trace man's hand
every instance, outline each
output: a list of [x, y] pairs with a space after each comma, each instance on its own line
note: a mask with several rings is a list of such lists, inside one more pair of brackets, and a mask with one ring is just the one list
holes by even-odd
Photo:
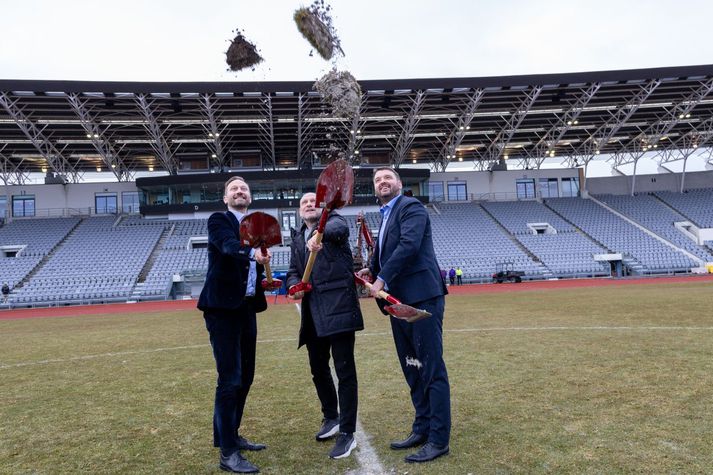
[[375, 298], [382, 298], [377, 294], [384, 289], [384, 282], [380, 279], [377, 278], [373, 283], [370, 290], [370, 294]]
[[266, 254], [263, 254], [261, 248], [260, 250], [259, 248], [255, 250], [254, 256], [253, 256], [256, 262], [262, 265], [269, 263], [271, 258], [271, 254], [269, 250], [266, 250]]
[[369, 282], [373, 282], [373, 278], [371, 272], [368, 268], [363, 268], [357, 272], [357, 275], [363, 279]]
[[310, 238], [307, 242], [306, 245], [307, 249], [311, 252], [318, 252], [323, 248], [322, 244], [317, 242], [317, 236], [316, 234]]
[[[288, 297], [294, 300], [299, 300], [303, 298], [304, 296], [304, 291], [299, 291], [297, 292], [296, 292], [292, 295], [291, 296], [288, 291]], [[291, 286], [291, 288], [293, 287], [295, 286]]]

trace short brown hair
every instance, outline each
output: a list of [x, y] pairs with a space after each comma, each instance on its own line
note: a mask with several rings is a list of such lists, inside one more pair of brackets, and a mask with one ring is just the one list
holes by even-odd
[[249, 189], [249, 186], [243, 177], [239, 176], [233, 176], [226, 181], [224, 185], [224, 195], [227, 191], [227, 189], [231, 182], [238, 180], [242, 181], [247, 184]]
[[400, 181], [401, 181], [399, 173], [393, 168], [391, 167], [378, 167], [373, 170], [372, 179], [372, 181], [377, 172], [387, 170], [393, 173], [396, 178]]

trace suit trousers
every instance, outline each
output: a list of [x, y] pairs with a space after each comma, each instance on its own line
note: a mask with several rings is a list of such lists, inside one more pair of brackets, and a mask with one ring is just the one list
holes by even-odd
[[237, 448], [238, 442], [237, 437], [247, 396], [254, 378], [257, 332], [256, 315], [252, 299], [246, 299], [240, 308], [234, 311], [218, 310], [205, 311], [204, 316], [216, 364], [218, 375], [215, 396], [213, 424], [214, 446], [229, 450]]
[[[317, 337], [311, 315], [306, 316], [303, 330], [307, 347], [312, 378], [321, 404], [321, 409], [324, 417], [330, 419], [339, 418], [340, 432], [354, 433], [356, 426], [358, 399], [358, 387], [356, 369], [354, 357], [355, 332], [350, 331], [322, 337]], [[338, 381], [338, 390], [335, 391], [334, 383], [329, 364], [330, 356], [330, 349], [334, 363], [335, 371]]]
[[434, 298], [409, 305], [424, 309], [432, 313], [431, 317], [412, 323], [391, 317], [390, 320], [398, 357], [405, 378], [410, 389], [410, 393], [415, 412], [415, 417], [412, 427], [413, 433], [428, 435], [428, 441], [444, 447], [449, 443], [451, 424], [450, 397], [450, 389], [446, 367], [443, 358], [442, 330], [445, 301], [443, 296]]

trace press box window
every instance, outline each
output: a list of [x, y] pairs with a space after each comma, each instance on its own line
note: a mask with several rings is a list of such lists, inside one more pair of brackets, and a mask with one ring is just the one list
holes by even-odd
[[118, 208], [117, 205], [117, 197], [116, 193], [99, 193], [95, 195], [95, 208], [96, 214], [115, 214]]
[[20, 195], [12, 197], [13, 203], [13, 217], [35, 217], [35, 195]]

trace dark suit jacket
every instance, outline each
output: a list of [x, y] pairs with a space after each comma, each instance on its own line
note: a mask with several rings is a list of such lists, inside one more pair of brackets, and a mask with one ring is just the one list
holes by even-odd
[[407, 305], [447, 294], [447, 289], [441, 275], [433, 246], [430, 220], [427, 210], [416, 198], [401, 196], [396, 202], [390, 213], [380, 248], [378, 238], [370, 267], [373, 277], [381, 276], [388, 287], [388, 292]]
[[[241, 244], [239, 233], [239, 222], [231, 211], [213, 213], [208, 219], [208, 269], [205, 283], [198, 302], [198, 308], [203, 311], [210, 310], [234, 310], [239, 308], [243, 302], [245, 295], [249, 270], [251, 248]], [[263, 269], [262, 265], [256, 264], [257, 277], [255, 297], [255, 309], [258, 313], [268, 308], [261, 284]]]

